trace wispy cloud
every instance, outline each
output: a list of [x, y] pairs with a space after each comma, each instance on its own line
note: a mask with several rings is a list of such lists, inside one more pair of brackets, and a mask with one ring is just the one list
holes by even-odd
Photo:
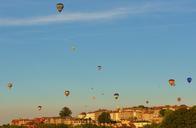
[[159, 2], [150, 3], [149, 2], [141, 5], [136, 5], [131, 7], [123, 8], [119, 8], [105, 11], [93, 12], [65, 12], [60, 14], [47, 16], [34, 17], [26, 18], [20, 18], [16, 19], [8, 18], [0, 18], [0, 26], [20, 26], [39, 25], [49, 24], [60, 23], [73, 22], [90, 21], [109, 20], [119, 18], [123, 16], [130, 15], [136, 15], [153, 13], [157, 13], [164, 12], [164, 13], [171, 12], [196, 12], [196, 9], [192, 7], [190, 7], [190, 4], [185, 5], [187, 4], [180, 3], [176, 4], [177, 3]]
[[56, 15], [45, 16], [39, 17], [26, 18], [20, 19], [13, 19], [9, 18], [5, 19], [0, 19], [0, 26], [17, 26], [34, 25], [38, 25], [49, 24], [56, 23], [73, 22], [85, 21], [100, 20], [107, 20], [119, 17], [123, 15], [128, 13], [128, 10], [123, 8], [119, 8], [119, 9], [112, 10], [99, 12], [89, 12], [81, 13], [83, 12], [75, 13], [64, 13]]

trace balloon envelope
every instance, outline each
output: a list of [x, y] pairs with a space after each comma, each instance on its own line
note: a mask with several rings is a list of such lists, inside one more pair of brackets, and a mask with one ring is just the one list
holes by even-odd
[[76, 51], [76, 47], [72, 46], [71, 49], [72, 51]]
[[170, 79], [169, 82], [169, 83], [171, 86], [175, 86], [175, 80], [174, 79]]
[[188, 83], [191, 83], [192, 82], [192, 78], [190, 77], [188, 77], [187, 80]]
[[42, 106], [39, 106], [37, 107], [39, 111], [42, 109]]
[[114, 98], [117, 100], [119, 97], [119, 93], [114, 93]]
[[181, 100], [180, 96], [179, 98], [178, 96], [177, 101], [180, 102]]
[[10, 81], [7, 85], [7, 86], [10, 90], [13, 86], [13, 85]]
[[68, 90], [64, 91], [64, 95], [67, 96], [71, 95], [70, 94], [70, 91], [66, 91]]
[[98, 71], [99, 70], [102, 70], [102, 66], [97, 66]]
[[62, 12], [63, 8], [64, 8], [64, 4], [62, 3], [58, 3], [57, 5], [56, 3], [56, 7], [58, 11], [58, 12]]
[[97, 98], [94, 96], [91, 98], [94, 100]]

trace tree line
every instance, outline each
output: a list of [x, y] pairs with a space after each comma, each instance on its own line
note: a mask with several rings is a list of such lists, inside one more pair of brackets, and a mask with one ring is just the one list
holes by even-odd
[[160, 111], [160, 115], [163, 116], [163, 120], [162, 123], [158, 124], [154, 124], [145, 126], [144, 128], [196, 128], [196, 106], [193, 107], [189, 109], [186, 109], [188, 108], [184, 106], [184, 108], [182, 105], [182, 107], [175, 111], [167, 110], [162, 110]]

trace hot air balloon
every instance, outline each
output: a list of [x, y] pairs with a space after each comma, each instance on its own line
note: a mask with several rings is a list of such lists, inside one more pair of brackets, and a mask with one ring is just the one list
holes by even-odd
[[7, 86], [9, 90], [10, 89], [14, 86], [13, 85], [12, 82], [8, 82]]
[[102, 66], [98, 65], [100, 66], [97, 66], [97, 70], [100, 70], [98, 71], [102, 70]]
[[192, 78], [190, 77], [188, 77], [187, 80], [188, 83], [191, 83], [192, 82]]
[[114, 98], [117, 100], [119, 97], [119, 93], [114, 93]]
[[65, 92], [64, 90], [64, 95], [67, 96], [71, 95], [70, 94], [70, 91], [66, 90]]
[[42, 108], [42, 106], [39, 106], [37, 107], [38, 109], [39, 112]]
[[71, 51], [74, 51], [72, 52], [76, 51], [76, 47], [74, 46], [72, 46], [71, 49]]
[[97, 98], [94, 96], [91, 98], [94, 100]]
[[169, 82], [169, 83], [171, 86], [175, 86], [175, 80], [174, 79], [170, 79]]
[[64, 4], [62, 3], [58, 3], [57, 2], [56, 7], [58, 11], [58, 12], [62, 12], [63, 8], [64, 8]]
[[147, 99], [146, 104], [149, 104], [149, 101]]
[[179, 98], [178, 96], [177, 101], [180, 102], [181, 100], [180, 96]]

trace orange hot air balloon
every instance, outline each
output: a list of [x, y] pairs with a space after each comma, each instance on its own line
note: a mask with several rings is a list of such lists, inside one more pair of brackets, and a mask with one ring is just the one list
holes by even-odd
[[170, 86], [175, 86], [175, 80], [174, 79], [170, 79], [169, 82]]

